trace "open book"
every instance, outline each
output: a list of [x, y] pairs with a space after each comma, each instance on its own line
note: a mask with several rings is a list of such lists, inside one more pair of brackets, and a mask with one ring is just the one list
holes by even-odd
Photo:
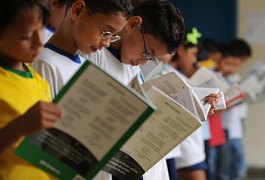
[[124, 86], [101, 70], [94, 65], [86, 61], [78, 71], [56, 97], [54, 101], [60, 108], [63, 112], [62, 118], [56, 122], [55, 127], [26, 137], [16, 150], [17, 155], [46, 171], [58, 178], [63, 180], [72, 179], [92, 179], [105, 165], [108, 161], [121, 147], [127, 140], [154, 111], [154, 106], [137, 94], [130, 88]]
[[107, 164], [103, 169], [120, 179], [137, 179], [164, 157], [194, 131], [201, 126], [202, 122], [192, 113], [182, 105], [160, 90], [154, 86], [146, 88], [144, 83], [142, 87], [137, 79], [131, 84], [139, 93], [147, 96], [157, 109], [132, 137], [128, 140], [120, 150]]
[[257, 101], [264, 100], [265, 94], [265, 65], [264, 61], [257, 61], [250, 69], [250, 71], [248, 75], [240, 85], [241, 88], [250, 99], [252, 101]]
[[189, 84], [194, 87], [210, 88], [210, 89], [214, 88], [215, 89], [219, 89], [218, 93], [222, 94], [220, 99], [217, 103], [217, 105], [216, 109], [218, 110], [225, 109], [226, 107], [225, 96], [223, 93], [227, 92], [229, 89], [230, 88], [223, 77], [219, 74], [213, 72], [213, 71], [203, 67], [202, 67], [198, 69], [188, 81]]
[[144, 89], [148, 89], [152, 86], [156, 87], [172, 98], [177, 102], [179, 103], [187, 109], [202, 121], [207, 120], [208, 113], [211, 107], [209, 103], [206, 103], [203, 98], [211, 93], [218, 93], [220, 89], [212, 88], [194, 88], [187, 84], [182, 75], [175, 71], [170, 72], [162, 75], [156, 78], [150, 80], [143, 84]]
[[205, 103], [204, 98], [208, 95], [212, 93], [217, 94], [215, 93], [219, 93], [221, 96], [218, 102], [217, 101], [217, 105], [216, 109], [218, 110], [225, 109], [226, 107], [225, 100], [223, 92], [230, 88], [228, 86], [224, 81], [223, 83], [223, 79], [211, 71], [205, 68], [201, 68], [193, 75], [191, 79], [189, 79], [185, 77], [179, 73], [171, 66], [162, 62], [161, 61], [158, 65], [152, 62], [148, 62], [147, 67], [146, 66], [142, 66], [141, 68], [144, 76], [147, 81], [155, 78], [164, 74], [170, 73], [171, 72], [175, 72], [180, 78], [186, 82], [185, 84], [191, 89], [194, 101], [194, 105], [196, 110], [197, 110], [197, 114], [201, 119], [205, 120], [207, 119], [207, 115], [211, 107], [209, 103]]

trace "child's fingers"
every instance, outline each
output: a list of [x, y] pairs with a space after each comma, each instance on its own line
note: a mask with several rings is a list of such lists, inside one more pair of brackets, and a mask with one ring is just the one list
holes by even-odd
[[61, 112], [59, 108], [54, 104], [45, 102], [42, 102], [41, 107], [43, 110], [44, 111], [50, 114], [53, 114], [57, 116], [58, 117], [56, 118], [61, 117]]

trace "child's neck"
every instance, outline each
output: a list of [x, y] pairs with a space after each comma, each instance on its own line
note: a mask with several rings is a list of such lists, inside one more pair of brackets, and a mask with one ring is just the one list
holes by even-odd
[[0, 56], [0, 66], [7, 67], [8, 67], [15, 70], [22, 71], [26, 71], [27, 69], [24, 64], [23, 62], [18, 62], [14, 60], [9, 60], [9, 59], [2, 56]]
[[78, 51], [78, 48], [75, 43], [73, 39], [71, 31], [69, 27], [65, 27], [65, 24], [62, 24], [50, 39], [48, 42], [48, 43], [53, 45], [60, 49], [65, 51], [74, 55], [76, 55]]

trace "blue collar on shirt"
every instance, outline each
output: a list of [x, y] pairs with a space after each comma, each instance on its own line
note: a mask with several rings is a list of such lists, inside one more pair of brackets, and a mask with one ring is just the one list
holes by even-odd
[[122, 61], [121, 60], [120, 51], [116, 49], [111, 46], [110, 45], [107, 49], [111, 52], [111, 54], [117, 58], [121, 63]]
[[53, 26], [48, 25], [44, 27], [50, 31], [50, 32], [55, 33], [55, 28], [51, 27]]
[[59, 54], [60, 54], [68, 58], [74, 62], [79, 64], [81, 63], [81, 59], [80, 59], [79, 55], [74, 55], [61, 49], [60, 49], [57, 47], [51, 44], [47, 43], [43, 46], [50, 49], [58, 53]]

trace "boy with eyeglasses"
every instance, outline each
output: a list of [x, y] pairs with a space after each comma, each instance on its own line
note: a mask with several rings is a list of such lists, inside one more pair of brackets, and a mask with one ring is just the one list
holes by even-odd
[[46, 44], [37, 61], [32, 64], [33, 68], [47, 80], [51, 87], [52, 96], [54, 97], [80, 67], [85, 60], [85, 59], [79, 56], [80, 52], [84, 54], [88, 54], [109, 46], [111, 41], [112, 42], [119, 40], [120, 38], [117, 34], [124, 26], [131, 14], [132, 7], [129, 1], [125, 0], [67, 0], [67, 8], [66, 15], [59, 28]]
[[162, 58], [167, 54], [173, 53], [182, 40], [184, 32], [184, 22], [180, 13], [174, 6], [173, 4], [167, 1], [149, 1], [140, 3], [134, 8], [132, 16], [119, 34], [121, 37], [121, 41], [113, 42], [109, 48], [104, 48], [100, 51], [90, 54], [88, 58], [93, 62], [124, 84], [128, 84], [139, 71], [138, 65], [144, 65], [148, 61], [155, 61]]
[[[109, 48], [104, 48], [100, 51], [90, 54], [89, 59], [122, 83], [126, 85], [133, 79], [136, 74], [140, 72], [139, 64], [143, 65], [148, 61], [157, 61], [157, 59], [162, 58], [166, 55], [174, 52], [181, 42], [184, 34], [184, 21], [179, 11], [175, 8], [173, 4], [168, 1], [148, 1], [137, 4], [133, 11], [133, 15], [119, 34], [122, 40], [112, 43]], [[169, 179], [165, 159], [164, 158], [143, 175], [143, 179], [146, 180], [152, 179], [153, 180], [165, 180]], [[114, 176], [113, 179], [117, 179]]]

